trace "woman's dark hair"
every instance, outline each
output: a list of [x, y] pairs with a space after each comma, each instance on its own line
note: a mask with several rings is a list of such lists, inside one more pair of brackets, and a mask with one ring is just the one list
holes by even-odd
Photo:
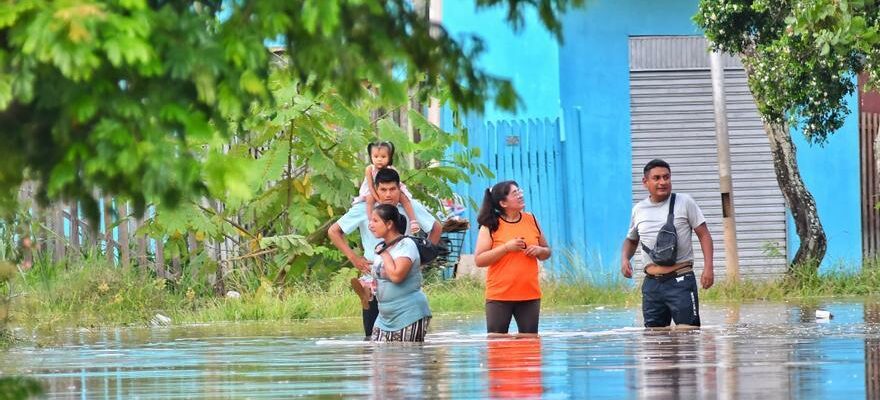
[[386, 222], [392, 221], [397, 231], [401, 234], [405, 234], [407, 224], [406, 217], [400, 213], [397, 207], [389, 204], [379, 204], [374, 208], [374, 212], [376, 212], [380, 219]]
[[515, 181], [509, 180], [497, 183], [493, 186], [485, 191], [483, 201], [477, 217], [477, 221], [479, 225], [488, 227], [491, 232], [497, 231], [499, 224], [498, 220], [502, 211], [500, 202], [506, 198], [513, 186], [519, 186]]
[[371, 161], [372, 151], [375, 148], [380, 148], [384, 147], [384, 148], [388, 149], [389, 157], [387, 166], [392, 166], [394, 158], [394, 146], [392, 142], [388, 141], [379, 141], [377, 142], [373, 142], [369, 144], [367, 148], [368, 154]]

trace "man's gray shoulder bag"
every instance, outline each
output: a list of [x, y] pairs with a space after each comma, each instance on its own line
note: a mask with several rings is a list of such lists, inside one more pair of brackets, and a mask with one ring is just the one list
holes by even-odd
[[677, 256], [677, 232], [674, 223], [674, 213], [675, 193], [672, 193], [671, 195], [667, 220], [658, 233], [654, 249], [650, 249], [642, 243], [642, 249], [648, 254], [655, 264], [662, 266], [670, 266], [675, 265]]

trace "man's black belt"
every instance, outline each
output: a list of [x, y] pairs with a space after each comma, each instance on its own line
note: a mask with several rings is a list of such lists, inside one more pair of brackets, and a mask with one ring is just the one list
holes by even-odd
[[670, 273], [652, 275], [647, 273], [647, 266], [645, 269], [645, 277], [649, 279], [664, 280], [684, 275], [693, 272], [693, 266], [691, 263], [690, 265], [686, 265], [676, 270], [669, 272]]

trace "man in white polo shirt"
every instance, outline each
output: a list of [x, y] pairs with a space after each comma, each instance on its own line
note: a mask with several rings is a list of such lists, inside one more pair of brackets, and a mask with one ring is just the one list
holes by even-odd
[[[376, 256], [375, 249], [380, 241], [368, 229], [369, 215], [363, 202], [354, 206], [328, 229], [328, 236], [332, 242], [346, 257], [354, 266], [363, 272], [368, 273]], [[400, 204], [400, 178], [398, 172], [389, 168], [384, 168], [377, 172], [374, 181], [379, 199], [378, 203], [397, 205], [402, 214], [406, 216], [405, 212]], [[428, 239], [435, 244], [439, 243], [442, 228], [439, 222], [419, 203], [413, 200], [412, 202], [420, 228], [428, 234]], [[374, 296], [363, 311], [363, 320], [365, 335], [368, 339], [372, 333], [374, 323], [378, 315], [378, 304]], [[355, 230], [359, 230], [362, 246], [365, 253], [361, 256], [355, 253], [349, 245], [345, 236]], [[407, 229], [411, 226], [407, 220]]]
[[[649, 162], [644, 168], [643, 184], [649, 192], [649, 197], [633, 206], [628, 234], [623, 243], [621, 271], [626, 278], [631, 278], [633, 274], [631, 259], [638, 247], [643, 247], [642, 258], [645, 268], [645, 279], [642, 286], [644, 323], [647, 328], [668, 327], [673, 320], [677, 327], [699, 327], [700, 323], [696, 278], [693, 271], [694, 256], [692, 242], [692, 232], [697, 235], [704, 257], [704, 266], [700, 285], [706, 290], [714, 284], [712, 239], [703, 214], [699, 207], [688, 194], [672, 193], [671, 170], [669, 164], [657, 158]], [[677, 238], [674, 258], [664, 262], [652, 259], [651, 252], [658, 250], [657, 245], [658, 234], [667, 222], [670, 211], [672, 205], [672, 220]]]

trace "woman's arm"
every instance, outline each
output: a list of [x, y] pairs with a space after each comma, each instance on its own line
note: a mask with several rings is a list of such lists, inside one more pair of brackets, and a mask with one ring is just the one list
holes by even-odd
[[493, 249], [491, 234], [486, 226], [481, 226], [478, 235], [475, 251], [475, 264], [479, 267], [486, 267], [496, 262], [509, 252], [514, 251], [522, 251], [525, 247], [525, 243], [523, 239], [514, 239], [509, 241], [503, 245]]
[[406, 278], [412, 266], [412, 260], [408, 257], [400, 257], [394, 258], [390, 255], [390, 251], [386, 249], [381, 255], [383, 263], [384, 274], [392, 283], [400, 283]]
[[527, 255], [535, 257], [542, 261], [549, 259], [552, 255], [552, 251], [549, 246], [543, 234], [540, 235], [539, 241], [539, 245], [528, 246], [525, 251]]
[[[528, 246], [525, 251], [527, 255], [535, 257], [542, 261], [549, 259], [552, 255], [552, 251], [547, 242], [542, 230], [541, 230], [539, 225], [538, 229], [540, 233], [539, 244], [537, 245]], [[538, 225], [537, 219], [534, 224]]]

